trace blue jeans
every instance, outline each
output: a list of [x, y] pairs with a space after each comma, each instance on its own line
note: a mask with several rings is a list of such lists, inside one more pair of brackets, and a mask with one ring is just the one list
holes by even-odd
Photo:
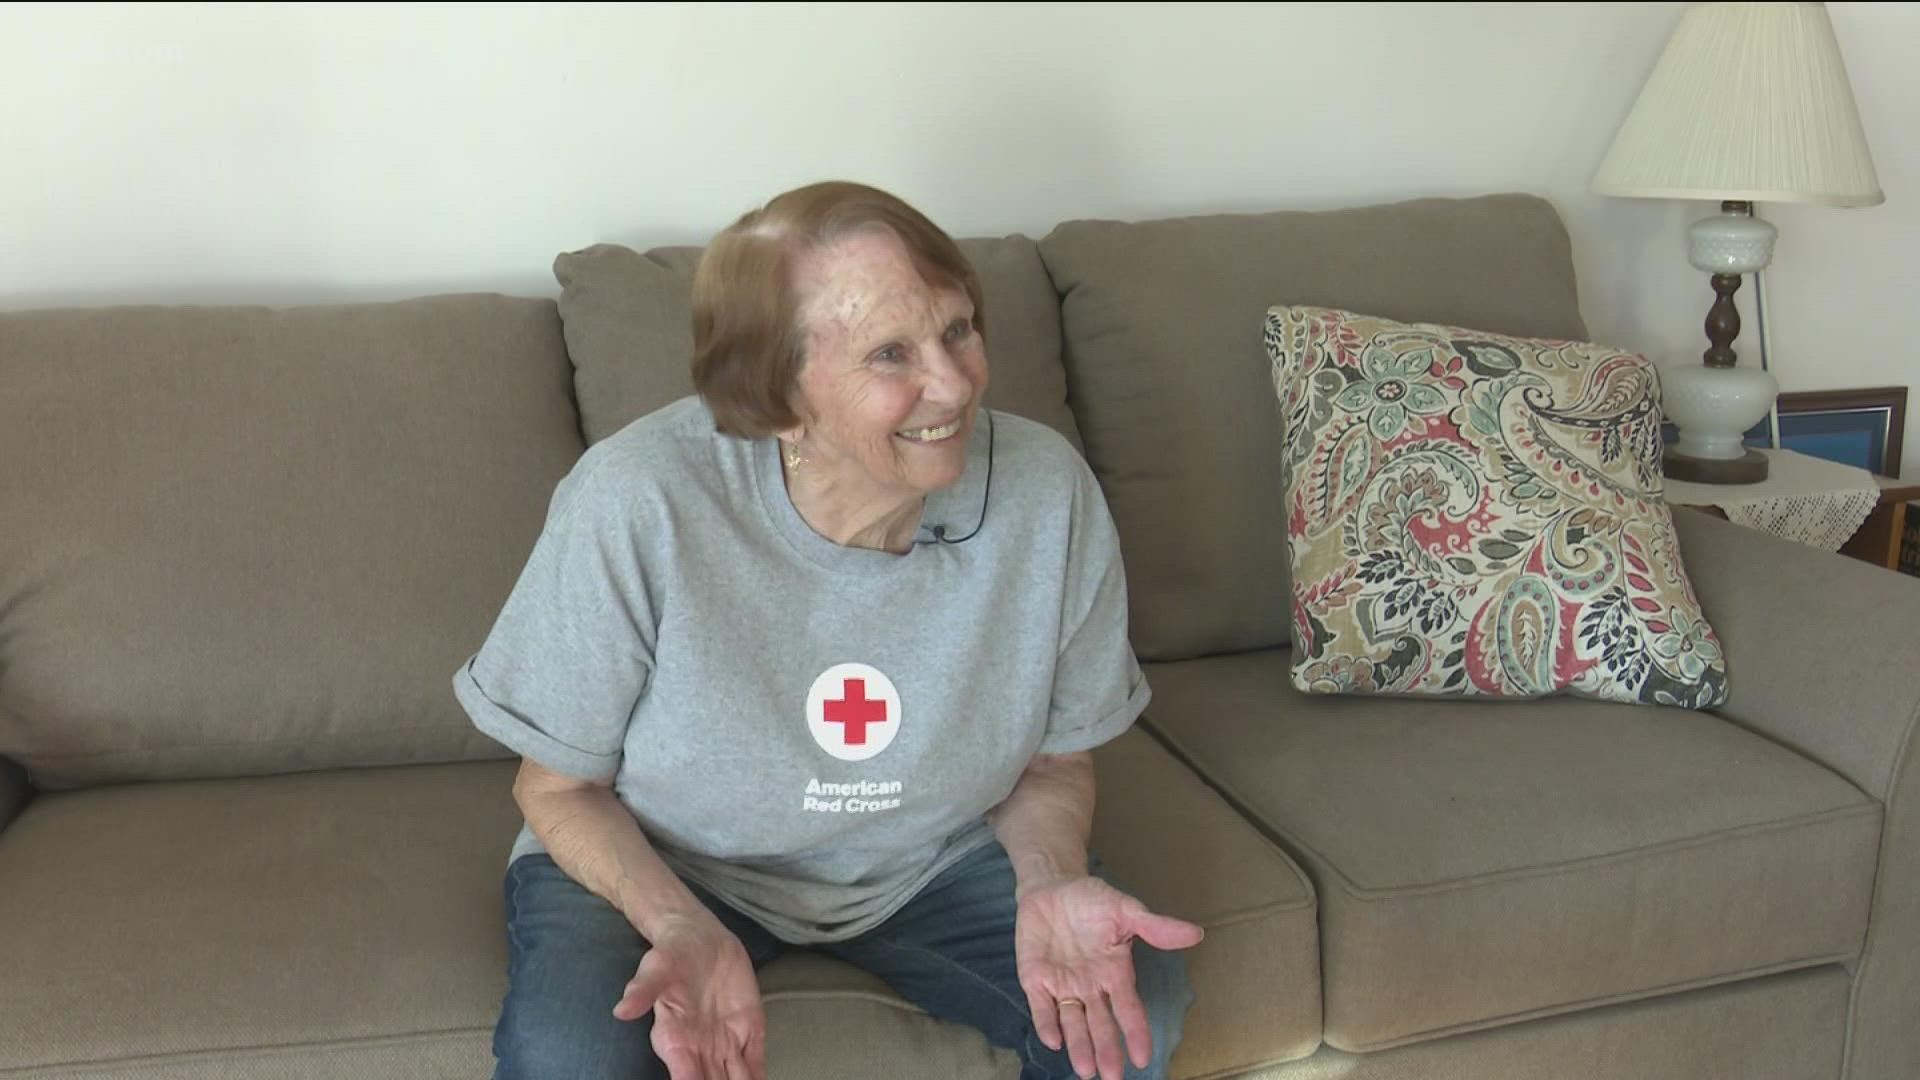
[[[505, 881], [510, 984], [494, 1036], [495, 1080], [632, 1080], [668, 1077], [650, 1045], [651, 1013], [631, 1023], [614, 1019], [610, 1012], [649, 946], [619, 911], [572, 880], [545, 854], [515, 859]], [[1013, 945], [1015, 875], [1002, 846], [992, 842], [942, 873], [887, 921], [859, 938], [812, 947], [879, 976], [904, 998], [937, 1018], [975, 1027], [995, 1045], [1016, 1051], [1022, 1062], [1021, 1080], [1063, 1080], [1075, 1075], [1065, 1050], [1049, 1050], [1037, 1037], [1017, 974]], [[1135, 940], [1136, 987], [1148, 1015], [1154, 1058], [1145, 1071], [1126, 1066], [1128, 1080], [1160, 1080], [1179, 1040], [1192, 996], [1181, 954], [1161, 951]], [[689, 887], [742, 942], [757, 970], [790, 946], [689, 882]]]

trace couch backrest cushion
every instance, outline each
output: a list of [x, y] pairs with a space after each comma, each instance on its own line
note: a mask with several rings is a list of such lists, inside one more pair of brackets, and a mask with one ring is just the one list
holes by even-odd
[[30, 797], [32, 793], [23, 769], [11, 760], [0, 757], [0, 829], [4, 829]]
[[1317, 304], [1409, 321], [1430, 321], [1520, 335], [1584, 338], [1568, 235], [1555, 209], [1527, 194], [1464, 199], [1429, 199], [1341, 210], [1205, 216], [1144, 222], [1076, 221], [1062, 224], [1038, 244], [1061, 297], [1070, 398], [1090, 462], [1103, 485], [1119, 530], [1129, 581], [1134, 646], [1144, 660], [1169, 660], [1276, 646], [1288, 640], [1286, 532], [1280, 493], [1281, 441], [1261, 328], [1269, 306]]
[[553, 487], [582, 451], [558, 316], [553, 301], [473, 295], [295, 309], [152, 307], [55, 310], [0, 316], [0, 753], [22, 762], [43, 789], [162, 777], [219, 776], [328, 767], [502, 756], [505, 751], [475, 730], [450, 691], [450, 675], [486, 635], [539, 532]]
[[[560, 305], [586, 440], [594, 443], [636, 419], [693, 392], [690, 367], [692, 353], [691, 300], [693, 274], [702, 248], [670, 247], [641, 252], [616, 244], [600, 244], [558, 256], [553, 268], [562, 289]], [[1080, 448], [1080, 436], [1067, 402], [1066, 377], [1062, 364], [1059, 302], [1031, 238], [963, 238], [958, 243], [980, 277], [985, 301], [990, 382], [986, 404], [1048, 424]]]

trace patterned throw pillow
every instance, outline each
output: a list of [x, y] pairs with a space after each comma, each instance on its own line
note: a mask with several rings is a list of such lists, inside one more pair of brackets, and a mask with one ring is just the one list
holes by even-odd
[[1327, 308], [1282, 306], [1269, 309], [1263, 338], [1285, 428], [1283, 478], [1293, 590], [1293, 683], [1309, 693], [1531, 698], [1561, 693], [1610, 701], [1708, 708], [1724, 702], [1728, 685], [1721, 650], [1684, 573], [1670, 510], [1663, 499], [1658, 372], [1645, 357], [1582, 342], [1516, 338], [1438, 325], [1405, 323]]

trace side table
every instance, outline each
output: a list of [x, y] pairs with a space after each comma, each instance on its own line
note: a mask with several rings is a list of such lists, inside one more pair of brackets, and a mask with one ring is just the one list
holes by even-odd
[[1688, 507], [1802, 543], [1897, 570], [1908, 502], [1920, 498], [1920, 484], [1876, 475], [1859, 468], [1786, 450], [1763, 450], [1770, 460], [1768, 480], [1747, 485], [1715, 485], [1666, 480], [1666, 497], [1670, 505]]
[[1920, 499], [1920, 483], [1875, 475], [1873, 479], [1880, 486], [1880, 499], [1874, 511], [1841, 549], [1841, 553], [1893, 569], [1899, 569], [1900, 544], [1908, 522], [1909, 503]]

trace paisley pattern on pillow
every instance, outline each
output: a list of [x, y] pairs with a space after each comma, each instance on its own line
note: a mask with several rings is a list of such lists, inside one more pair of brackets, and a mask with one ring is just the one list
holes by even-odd
[[1658, 369], [1640, 355], [1582, 342], [1516, 338], [1439, 325], [1411, 324], [1321, 307], [1272, 307], [1262, 335], [1285, 429], [1283, 479], [1293, 589], [1293, 682], [1313, 693], [1531, 698], [1563, 693], [1618, 702], [1709, 708], [1724, 702], [1728, 686], [1722, 652], [1686, 577], [1662, 485]]

